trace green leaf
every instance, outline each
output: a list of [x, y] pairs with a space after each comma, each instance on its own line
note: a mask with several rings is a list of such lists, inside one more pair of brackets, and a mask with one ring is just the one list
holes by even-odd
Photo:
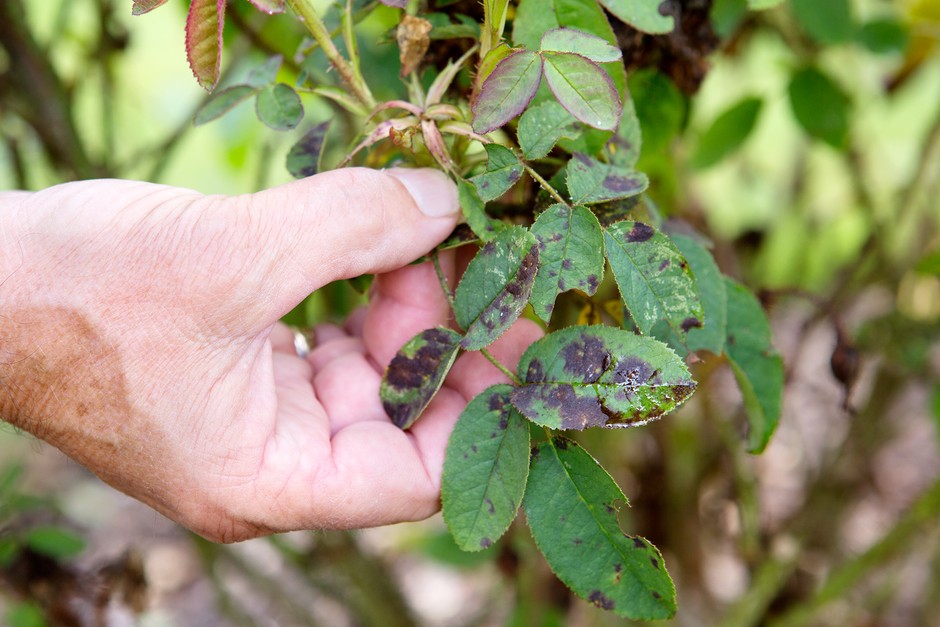
[[560, 203], [551, 206], [538, 216], [530, 230], [539, 243], [539, 267], [530, 300], [535, 314], [546, 323], [550, 321], [555, 301], [559, 293], [572, 289], [578, 289], [588, 295], [594, 295], [604, 274], [604, 240], [599, 222], [591, 211], [581, 206], [572, 207]]
[[858, 32], [857, 39], [870, 51], [877, 54], [903, 53], [911, 40], [907, 29], [904, 24], [896, 20], [887, 18], [885, 19], [876, 19], [866, 22]]
[[457, 356], [461, 335], [452, 330], [439, 327], [422, 331], [406, 343], [392, 359], [383, 377], [380, 388], [380, 395], [385, 411], [396, 425], [403, 429], [410, 427], [420, 416], [440, 388]]
[[541, 80], [542, 68], [541, 58], [536, 52], [522, 49], [514, 52], [501, 60], [483, 83], [476, 99], [472, 104], [473, 120], [472, 124], [474, 131], [481, 134], [489, 132], [501, 127], [516, 116], [522, 113], [534, 96]]
[[513, 40], [515, 44], [534, 50], [538, 49], [543, 35], [546, 31], [560, 27], [570, 28], [597, 35], [612, 45], [616, 45], [616, 39], [605, 14], [597, 3], [583, 0], [521, 0], [518, 6], [513, 24]]
[[662, 34], [671, 32], [675, 28], [673, 16], [663, 16], [659, 11], [660, 5], [664, 4], [663, 0], [599, 0], [602, 5], [612, 14], [622, 21], [643, 32], [654, 34]]
[[540, 51], [562, 52], [577, 54], [597, 63], [613, 62], [622, 58], [622, 54], [620, 49], [612, 45], [599, 36], [575, 29], [567, 28], [556, 28], [546, 31], [543, 35], [540, 42]]
[[517, 134], [520, 147], [526, 159], [532, 160], [539, 159], [547, 155], [562, 137], [574, 138], [578, 132], [580, 124], [570, 113], [555, 100], [548, 100], [526, 110], [521, 117], [517, 126]]
[[814, 67], [807, 67], [796, 72], [792, 78], [788, 90], [790, 103], [796, 120], [810, 136], [821, 140], [837, 149], [846, 149], [848, 141], [850, 106], [851, 101], [841, 88], [834, 83], [829, 77]]
[[506, 192], [521, 178], [524, 168], [512, 151], [506, 147], [496, 144], [486, 144], [484, 147], [487, 153], [487, 168], [485, 173], [473, 177], [469, 180], [474, 184], [477, 192], [485, 203], [500, 197]]
[[855, 34], [857, 28], [852, 12], [850, 0], [790, 0], [790, 5], [798, 22], [810, 37], [821, 45], [829, 45], [847, 42], [851, 40]]
[[455, 315], [458, 325], [467, 331], [460, 345], [466, 350], [478, 350], [487, 346], [500, 337], [520, 315], [530, 296], [538, 265], [538, 246], [534, 236], [525, 228], [516, 226], [504, 229], [481, 249], [468, 266], [457, 288], [455, 295]]
[[724, 279], [710, 252], [693, 238], [685, 235], [674, 235], [670, 238], [688, 262], [696, 281], [701, 297], [704, 318], [702, 327], [693, 328], [689, 330], [685, 345], [690, 351], [706, 350], [717, 355], [722, 353], [725, 341], [727, 325], [726, 287]]
[[660, 552], [642, 537], [625, 535], [618, 522], [617, 511], [627, 499], [608, 473], [579, 444], [557, 436], [539, 445], [533, 453], [530, 476], [523, 503], [527, 521], [537, 545], [557, 577], [582, 598], [600, 608], [628, 618], [643, 620], [671, 618], [676, 610], [675, 589]]
[[710, 20], [717, 35], [722, 39], [726, 39], [731, 37], [743, 21], [748, 12], [748, 5], [747, 0], [714, 0], [712, 7], [709, 13]]
[[284, 83], [279, 83], [261, 90], [258, 94], [256, 101], [256, 111], [258, 119], [274, 130], [289, 130], [295, 128], [303, 118], [304, 112], [300, 97], [290, 86]]
[[216, 92], [203, 104], [194, 116], [193, 123], [197, 127], [221, 116], [231, 110], [238, 104], [256, 94], [258, 90], [250, 85], [235, 85]]
[[465, 551], [476, 551], [488, 548], [503, 535], [515, 517], [522, 500], [529, 468], [529, 423], [510, 405], [509, 396], [512, 386], [496, 384], [474, 398], [460, 416], [450, 437], [443, 468], [442, 501], [444, 519], [458, 546]]
[[754, 97], [747, 97], [719, 115], [699, 140], [691, 161], [693, 166], [701, 169], [706, 168], [718, 162], [741, 147], [752, 131], [756, 123], [758, 115], [762, 105], [762, 100]]
[[624, 221], [610, 225], [605, 231], [605, 240], [608, 259], [623, 301], [640, 331], [650, 335], [659, 321], [665, 321], [669, 328], [684, 345], [688, 331], [702, 325], [704, 315], [696, 281], [685, 259], [668, 237], [649, 226], [640, 222]]
[[74, 557], [83, 551], [85, 547], [85, 541], [75, 534], [59, 527], [47, 526], [38, 526], [29, 530], [25, 537], [25, 543], [29, 548], [38, 553], [55, 559], [62, 560]]
[[474, 183], [465, 179], [458, 179], [457, 183], [458, 193], [458, 199], [464, 218], [474, 233], [484, 242], [490, 242], [501, 228], [501, 224], [488, 216], [485, 211], [485, 203], [481, 198]]
[[782, 0], [748, 0], [748, 7], [752, 10], [756, 11], [765, 10], [772, 8], [784, 1]]
[[133, 0], [132, 13], [135, 16], [142, 15], [166, 3], [167, 0]]
[[915, 269], [918, 273], [927, 275], [940, 276], [940, 248], [927, 253], [917, 262]]
[[41, 608], [35, 602], [15, 602], [10, 604], [6, 611], [6, 624], [10, 627], [49, 627]]
[[584, 57], [576, 54], [556, 52], [543, 52], [544, 65], [543, 69], [547, 83], [557, 99], [573, 116], [591, 127], [604, 130], [612, 130], [617, 127], [622, 109], [618, 93], [609, 75], [595, 63]]
[[628, 91], [625, 91], [623, 100], [623, 109], [620, 122], [616, 131], [605, 146], [605, 153], [608, 157], [607, 162], [617, 167], [634, 169], [640, 156], [642, 148], [642, 131], [633, 100]]
[[200, 86], [211, 92], [218, 82], [221, 62], [222, 38], [226, 0], [191, 0], [185, 27], [187, 58], [191, 69]]
[[667, 152], [671, 141], [682, 129], [686, 119], [687, 100], [668, 77], [652, 69], [643, 69], [631, 73], [629, 80], [629, 90], [632, 95], [636, 113], [641, 125], [644, 154], [655, 154]]
[[319, 163], [326, 135], [329, 129], [330, 121], [328, 120], [314, 126], [303, 135], [300, 140], [293, 145], [287, 155], [286, 166], [291, 175], [297, 178], [303, 178], [319, 173]]
[[251, 86], [260, 88], [270, 85], [275, 81], [283, 60], [282, 55], [275, 55], [268, 58], [265, 63], [252, 69], [246, 78], [246, 83]]
[[749, 425], [748, 442], [748, 452], [757, 453], [763, 451], [775, 430], [780, 418], [784, 380], [783, 361], [771, 344], [771, 329], [766, 316], [757, 299], [746, 287], [726, 277], [727, 307], [727, 328], [728, 332], [725, 349], [743, 397]]
[[514, 406], [530, 421], [554, 429], [582, 429], [599, 426], [620, 427], [639, 426], [664, 415], [675, 408], [691, 395], [696, 386], [682, 360], [668, 347], [657, 340], [612, 327], [595, 325], [569, 327], [552, 333], [535, 342], [527, 349], [519, 363], [518, 372], [524, 384], [513, 391], [511, 398]]
[[648, 180], [645, 174], [636, 171], [607, 164], [581, 153], [574, 153], [573, 158], [568, 162], [567, 173], [567, 184], [569, 195], [575, 204], [591, 204], [632, 197], [641, 194], [648, 186]]

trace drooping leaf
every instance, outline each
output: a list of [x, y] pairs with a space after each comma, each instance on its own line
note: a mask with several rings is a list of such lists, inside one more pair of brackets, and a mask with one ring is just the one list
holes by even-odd
[[765, 313], [754, 295], [744, 286], [726, 277], [727, 313], [727, 337], [725, 350], [743, 396], [748, 422], [748, 450], [752, 453], [760, 453], [765, 448], [777, 426], [781, 413], [784, 373], [782, 360], [771, 344], [771, 329]]
[[485, 203], [481, 198], [474, 183], [465, 179], [458, 179], [457, 183], [458, 193], [458, 200], [464, 217], [473, 232], [484, 242], [489, 242], [494, 238], [503, 224], [494, 220], [485, 213]]
[[539, 267], [532, 293], [531, 300], [534, 312], [546, 323], [550, 320], [557, 294], [572, 289], [578, 289], [591, 296], [596, 292], [604, 272], [604, 243], [600, 224], [591, 211], [581, 206], [572, 207], [559, 203], [551, 206], [538, 216], [530, 230], [539, 242]]
[[527, 521], [537, 545], [557, 577], [582, 598], [600, 608], [631, 619], [645, 620], [670, 618], [676, 611], [675, 589], [659, 551], [643, 537], [625, 535], [618, 522], [617, 511], [627, 499], [609, 474], [579, 444], [561, 437], [556, 437], [539, 445], [533, 453], [529, 480], [523, 503]]
[[557, 99], [573, 116], [591, 127], [604, 130], [614, 130], [619, 122], [622, 107], [617, 91], [609, 75], [594, 62], [577, 54], [554, 52], [543, 52], [545, 78], [550, 88]]
[[85, 547], [85, 541], [79, 536], [72, 532], [60, 527], [50, 526], [39, 526], [29, 530], [25, 538], [25, 544], [34, 551], [43, 555], [56, 559], [68, 559], [74, 557], [83, 551]]
[[657, 340], [613, 327], [595, 325], [569, 327], [552, 333], [535, 342], [527, 349], [519, 363], [518, 372], [524, 384], [513, 391], [511, 398], [514, 406], [530, 421], [550, 428], [582, 430], [589, 427], [625, 427], [641, 425], [664, 415], [675, 408], [691, 395], [696, 386], [682, 360], [668, 347]]
[[542, 68], [541, 58], [534, 51], [522, 49], [514, 52], [501, 60], [483, 83], [477, 98], [472, 105], [473, 120], [472, 125], [475, 132], [483, 134], [499, 128], [518, 115], [522, 113], [534, 96], [541, 80]]
[[485, 144], [488, 159], [486, 172], [471, 178], [481, 199], [486, 202], [499, 198], [513, 186], [521, 177], [524, 170], [522, 165], [512, 151], [505, 147], [497, 144]]
[[500, 337], [518, 317], [529, 300], [538, 265], [538, 246], [534, 236], [525, 228], [516, 226], [504, 229], [482, 248], [468, 266], [455, 292], [455, 315], [457, 324], [467, 332], [460, 345], [466, 350], [478, 350], [487, 346]]
[[705, 350], [715, 354], [721, 354], [725, 342], [727, 323], [727, 310], [725, 281], [713, 257], [704, 246], [691, 237], [684, 235], [672, 235], [671, 239], [687, 261], [696, 281], [701, 298], [704, 317], [702, 327], [690, 328], [684, 345], [691, 351]]
[[604, 231], [607, 256], [624, 303], [640, 331], [645, 334], [652, 334], [657, 323], [664, 320], [673, 334], [683, 343], [691, 329], [702, 326], [704, 314], [696, 281], [685, 259], [668, 237], [644, 223], [623, 220], [611, 225]]
[[762, 100], [754, 97], [749, 97], [742, 100], [719, 115], [699, 140], [692, 158], [692, 165], [697, 168], [706, 168], [717, 163], [740, 147], [748, 137], [756, 124], [757, 118], [762, 105]]
[[659, 12], [660, 5], [664, 4], [663, 0], [600, 0], [601, 4], [612, 14], [622, 21], [641, 31], [652, 34], [662, 34], [670, 32], [674, 29], [674, 20], [672, 16], [666, 16]]
[[248, 74], [246, 78], [246, 84], [257, 88], [265, 87], [271, 84], [275, 81], [283, 60], [282, 55], [273, 55], [266, 60], [263, 64], [252, 69]]
[[636, 171], [607, 164], [581, 153], [575, 153], [567, 166], [567, 186], [572, 202], [579, 204], [591, 204], [632, 197], [641, 194], [648, 186], [648, 179], [645, 174]]
[[223, 29], [226, 0], [192, 0], [190, 5], [186, 23], [186, 48], [189, 65], [200, 86], [211, 92], [218, 82], [220, 73]]
[[821, 140], [837, 149], [843, 149], [847, 147], [851, 101], [842, 89], [838, 86], [825, 74], [812, 66], [797, 71], [792, 78], [788, 90], [790, 103], [796, 120], [810, 136]]
[[465, 551], [477, 551], [487, 548], [499, 539], [513, 521], [522, 502], [529, 466], [529, 427], [524, 418], [512, 407], [509, 398], [512, 386], [496, 384], [474, 398], [461, 414], [450, 437], [444, 462], [441, 493], [444, 519], [458, 546]]
[[578, 132], [580, 124], [570, 113], [555, 100], [548, 100], [526, 110], [521, 117], [517, 126], [517, 135], [520, 147], [526, 159], [533, 160], [542, 158], [548, 154], [561, 137], [573, 138]]
[[816, 0], [790, 0], [790, 5], [797, 20], [809, 36], [821, 45], [830, 45], [847, 42], [854, 36], [857, 27], [852, 12], [850, 0], [827, 0], [823, 3]]
[[166, 3], [167, 0], [133, 0], [132, 15], [136, 16], [145, 14]]
[[391, 361], [382, 379], [380, 394], [385, 411], [396, 425], [403, 429], [410, 427], [420, 416], [440, 388], [457, 355], [461, 335], [453, 330], [439, 327], [420, 332], [405, 344]]
[[256, 94], [258, 90], [250, 85], [235, 85], [216, 92], [203, 104], [194, 116], [193, 123], [197, 127], [223, 115], [245, 100]]
[[617, 61], [623, 56], [620, 49], [612, 45], [599, 36], [572, 28], [556, 28], [545, 32], [542, 37], [540, 43], [541, 51], [563, 52], [578, 54], [596, 63], [600, 63]]
[[289, 130], [295, 128], [303, 118], [304, 112], [302, 103], [298, 94], [288, 85], [284, 83], [278, 83], [262, 90], [258, 93], [256, 101], [256, 111], [258, 119], [273, 130]]
[[610, 139], [605, 147], [608, 158], [607, 162], [618, 167], [631, 169], [635, 167], [642, 151], [642, 134], [640, 124], [632, 98], [628, 92], [624, 92], [623, 107], [620, 123], [615, 133]]
[[256, 8], [268, 14], [275, 14], [285, 12], [285, 0], [249, 0]]
[[330, 121], [328, 120], [314, 126], [303, 135], [291, 148], [287, 155], [286, 166], [291, 175], [297, 178], [303, 178], [319, 173], [319, 163], [326, 135], [329, 129]]

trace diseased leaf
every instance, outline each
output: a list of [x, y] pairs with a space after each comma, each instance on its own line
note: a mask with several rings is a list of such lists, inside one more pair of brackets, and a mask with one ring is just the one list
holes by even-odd
[[514, 52], [501, 60], [483, 83], [476, 99], [472, 104], [473, 121], [472, 125], [475, 132], [484, 134], [499, 128], [518, 115], [522, 113], [534, 96], [541, 80], [542, 66], [541, 59], [537, 53], [523, 49]]
[[555, 28], [545, 32], [541, 38], [540, 47], [541, 51], [575, 53], [597, 63], [611, 62], [619, 60], [622, 56], [621, 50], [599, 36], [575, 29], [569, 28]]
[[385, 411], [396, 425], [403, 429], [410, 427], [420, 416], [440, 388], [457, 355], [461, 335], [453, 330], [439, 327], [420, 332], [403, 346], [391, 361], [382, 379], [380, 394]]
[[562, 137], [574, 138], [578, 132], [581, 125], [570, 113], [555, 100], [548, 100], [535, 106], [528, 108], [522, 115], [517, 126], [517, 135], [520, 147], [526, 159], [532, 160], [539, 159], [547, 155]]
[[643, 223], [624, 221], [610, 225], [605, 231], [606, 253], [624, 303], [641, 332], [648, 335], [653, 333], [655, 325], [664, 320], [673, 334], [684, 344], [689, 330], [702, 326], [704, 315], [696, 281], [685, 259], [673, 243], [662, 233]]
[[406, 14], [402, 18], [396, 30], [396, 38], [399, 48], [399, 56], [401, 64], [401, 76], [405, 77], [417, 69], [430, 45], [430, 39], [429, 34], [432, 28], [432, 23], [425, 19]]
[[326, 135], [330, 125], [329, 120], [314, 126], [303, 135], [300, 140], [292, 146], [287, 156], [286, 166], [291, 175], [297, 178], [303, 178], [319, 173], [319, 163]]
[[441, 495], [444, 519], [458, 546], [465, 551], [478, 551], [489, 547], [499, 539], [515, 518], [522, 501], [529, 468], [529, 427], [524, 418], [512, 407], [509, 398], [512, 386], [496, 384], [474, 398], [461, 414], [450, 437], [444, 462]]
[[584, 57], [576, 54], [555, 52], [543, 52], [542, 56], [544, 60], [543, 69], [547, 83], [557, 99], [573, 116], [591, 127], [604, 130], [614, 130], [619, 122], [622, 107], [617, 91], [609, 75], [595, 63]]
[[708, 250], [691, 237], [683, 235], [674, 235], [670, 238], [688, 262], [691, 270], [696, 279], [701, 298], [704, 316], [703, 326], [690, 329], [684, 345], [691, 351], [706, 350], [717, 355], [722, 353], [726, 335], [727, 321], [726, 289], [724, 280], [717, 265]]
[[285, 12], [285, 4], [284, 0], [249, 0], [256, 8], [268, 14], [275, 14]]
[[485, 213], [485, 203], [481, 198], [474, 183], [465, 179], [458, 179], [457, 183], [458, 193], [458, 199], [464, 218], [474, 233], [484, 242], [490, 242], [502, 227], [502, 223], [494, 220]]
[[691, 161], [693, 166], [697, 168], [706, 168], [719, 162], [725, 157], [738, 149], [746, 140], [755, 126], [762, 104], [762, 99], [754, 97], [749, 97], [742, 100], [719, 115], [700, 138], [697, 145]]
[[631, 169], [635, 167], [642, 151], [642, 136], [640, 124], [632, 98], [626, 90], [622, 101], [623, 107], [620, 122], [616, 131], [605, 146], [608, 163], [618, 167]]
[[790, 103], [796, 120], [810, 136], [821, 140], [837, 149], [845, 149], [848, 141], [849, 120], [851, 101], [844, 91], [825, 74], [813, 67], [807, 67], [796, 72], [792, 78], [788, 90]]
[[643, 537], [625, 535], [618, 522], [617, 511], [626, 498], [609, 474], [579, 444], [561, 437], [556, 437], [540, 444], [533, 453], [529, 480], [523, 503], [527, 521], [537, 545], [557, 577], [582, 598], [600, 608], [631, 619], [644, 620], [671, 618], [676, 610], [675, 590], [659, 551]]
[[295, 128], [303, 118], [304, 112], [300, 98], [293, 88], [284, 83], [279, 83], [261, 90], [258, 94], [256, 102], [256, 111], [258, 119], [274, 130], [289, 130]]
[[166, 3], [167, 0], [133, 0], [132, 15], [136, 16], [145, 14]]
[[671, 32], [674, 28], [674, 21], [672, 16], [665, 16], [660, 11], [660, 6], [664, 4], [664, 0], [600, 0], [601, 4], [611, 13], [622, 21], [643, 32], [654, 34], [662, 34]]
[[282, 55], [273, 55], [267, 59], [265, 63], [252, 69], [248, 74], [246, 78], [246, 83], [251, 86], [260, 88], [265, 87], [271, 84], [275, 81], [283, 60]]
[[488, 159], [486, 172], [471, 178], [481, 199], [486, 202], [499, 198], [513, 186], [521, 177], [524, 170], [522, 165], [512, 151], [505, 147], [497, 144], [485, 144]]
[[551, 206], [538, 216], [530, 230], [539, 243], [539, 267], [530, 300], [534, 311], [544, 322], [549, 323], [558, 293], [577, 288], [588, 295], [594, 295], [604, 274], [604, 242], [600, 224], [591, 211], [581, 206], [572, 207], [560, 203]]
[[584, 154], [575, 152], [568, 164], [567, 173], [567, 186], [572, 202], [579, 204], [591, 204], [632, 197], [645, 191], [649, 183], [646, 175], [631, 169], [623, 168], [604, 163]]
[[766, 316], [757, 299], [746, 287], [726, 277], [727, 313], [727, 337], [725, 350], [743, 396], [748, 422], [748, 450], [752, 453], [762, 452], [776, 429], [781, 413], [784, 372], [782, 359], [771, 344], [771, 329]]
[[235, 85], [216, 92], [203, 104], [194, 116], [193, 125], [198, 126], [220, 117], [232, 109], [238, 104], [256, 94], [258, 90], [250, 85]]
[[213, 90], [219, 79], [221, 62], [222, 38], [226, 0], [192, 0], [190, 5], [186, 23], [186, 48], [189, 65], [200, 86], [209, 91]]
[[504, 229], [482, 248], [470, 263], [457, 288], [455, 295], [455, 315], [458, 325], [467, 331], [460, 345], [466, 350], [478, 350], [487, 346], [500, 337], [519, 316], [529, 299], [536, 274], [538, 263], [538, 246], [534, 236], [525, 228], [516, 226]]
[[589, 427], [627, 427], [641, 425], [665, 415], [687, 399], [696, 387], [683, 361], [668, 347], [657, 340], [612, 327], [595, 325], [569, 327], [550, 334], [532, 344], [519, 362], [518, 373], [524, 384], [513, 391], [511, 398], [514, 406], [530, 421], [550, 428], [582, 430]]

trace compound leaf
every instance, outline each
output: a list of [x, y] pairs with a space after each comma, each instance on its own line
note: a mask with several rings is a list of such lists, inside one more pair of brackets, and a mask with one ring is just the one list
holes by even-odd
[[541, 79], [542, 65], [540, 55], [530, 50], [523, 49], [514, 52], [502, 59], [482, 84], [480, 92], [471, 107], [473, 115], [472, 126], [475, 132], [483, 134], [499, 128], [521, 113], [534, 97]]
[[576, 29], [562, 27], [549, 30], [544, 33], [541, 39], [540, 46], [541, 51], [564, 52], [577, 54], [597, 63], [611, 62], [619, 60], [622, 56], [622, 51], [599, 36]]
[[561, 104], [577, 119], [594, 128], [605, 130], [612, 130], [616, 128], [620, 118], [622, 107], [616, 87], [608, 74], [594, 62], [583, 56], [570, 53], [546, 51], [542, 53], [545, 78], [552, 92]]
[[642, 425], [671, 411], [692, 394], [696, 387], [683, 361], [667, 346], [652, 338], [637, 335], [625, 330], [600, 325], [568, 327], [550, 334], [532, 344], [519, 362], [518, 373], [524, 384], [513, 391], [511, 398], [514, 406], [530, 421], [554, 429], [583, 429], [596, 426], [625, 427]]
[[538, 265], [538, 246], [534, 236], [525, 228], [516, 226], [504, 229], [497, 234], [495, 238], [484, 246], [469, 264], [457, 288], [455, 295], [455, 315], [458, 325], [467, 331], [460, 346], [466, 350], [478, 350], [487, 346], [500, 337], [519, 316], [529, 300]]
[[627, 198], [640, 194], [648, 188], [649, 181], [645, 174], [629, 169], [607, 164], [581, 153], [575, 152], [567, 167], [567, 184], [569, 195], [575, 204], [592, 204]]
[[259, 92], [256, 101], [256, 111], [258, 119], [273, 130], [289, 130], [295, 128], [303, 118], [304, 112], [299, 95], [288, 85], [284, 83], [279, 83], [263, 89]]
[[225, 114], [241, 102], [257, 93], [257, 89], [249, 85], [235, 85], [214, 93], [199, 109], [193, 118], [193, 125], [198, 126], [204, 124]]
[[488, 157], [486, 172], [471, 178], [482, 201], [487, 202], [500, 197], [514, 185], [521, 177], [524, 170], [522, 165], [510, 149], [497, 144], [486, 144], [485, 149]]
[[547, 155], [562, 137], [574, 138], [578, 132], [580, 124], [570, 113], [555, 100], [547, 100], [526, 110], [521, 117], [517, 126], [517, 134], [520, 147], [526, 159], [532, 160], [539, 159]]
[[200, 86], [211, 92], [219, 81], [222, 45], [222, 37], [226, 0], [192, 0], [188, 12], [185, 30], [187, 58], [191, 69]]
[[672, 16], [665, 16], [660, 13], [659, 8], [664, 2], [660, 0], [600, 0], [601, 4], [612, 14], [622, 21], [643, 32], [654, 34], [662, 34], [670, 32], [674, 29], [674, 21]]
[[618, 522], [617, 510], [627, 499], [608, 473], [579, 444], [557, 436], [540, 444], [533, 453], [529, 479], [523, 503], [527, 521], [536, 543], [557, 577], [582, 598], [598, 607], [632, 619], [646, 620], [671, 618], [676, 610], [675, 589], [660, 552], [642, 537], [625, 535]]
[[504, 533], [516, 516], [523, 497], [529, 466], [529, 423], [510, 405], [509, 396], [512, 386], [496, 384], [474, 398], [461, 414], [450, 437], [443, 468], [442, 501], [444, 519], [458, 546], [465, 551], [478, 551], [489, 547]]
[[572, 207], [560, 203], [551, 206], [538, 216], [531, 229], [539, 244], [539, 267], [532, 293], [531, 302], [535, 313], [546, 323], [550, 320], [558, 293], [577, 288], [588, 295], [594, 295], [604, 274], [604, 242], [601, 227], [597, 219], [591, 211], [581, 206]]
[[704, 317], [702, 327], [690, 328], [684, 345], [691, 351], [706, 350], [717, 355], [722, 353], [726, 336], [727, 318], [726, 288], [724, 279], [712, 256], [706, 248], [691, 237], [683, 235], [674, 235], [670, 238], [688, 262], [697, 284], [701, 298]]
[[404, 430], [417, 420], [439, 389], [452, 365], [458, 352], [461, 335], [453, 330], [439, 327], [422, 331], [406, 343], [392, 359], [381, 381], [380, 395], [385, 411], [396, 425]]

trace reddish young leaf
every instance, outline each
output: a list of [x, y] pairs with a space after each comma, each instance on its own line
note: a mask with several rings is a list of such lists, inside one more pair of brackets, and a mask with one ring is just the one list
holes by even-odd
[[483, 134], [499, 128], [518, 115], [523, 111], [535, 95], [541, 79], [541, 58], [537, 53], [525, 49], [514, 52], [500, 61], [481, 87], [480, 93], [472, 106], [474, 131]]
[[282, 13], [285, 9], [285, 4], [284, 0], [249, 0], [256, 8], [268, 14]]
[[186, 47], [189, 64], [194, 75], [201, 86], [211, 92], [219, 80], [222, 44], [222, 33], [226, 0], [193, 0], [190, 6], [186, 24]]
[[167, 0], [133, 0], [132, 15], [142, 15], [149, 12], [158, 7], [166, 3]]

